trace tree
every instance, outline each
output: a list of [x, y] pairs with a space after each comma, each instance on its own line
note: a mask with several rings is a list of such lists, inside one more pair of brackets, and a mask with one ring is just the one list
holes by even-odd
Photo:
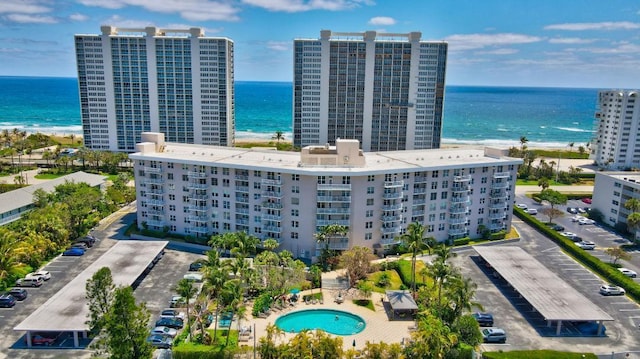
[[407, 359], [442, 359], [458, 341], [456, 334], [438, 318], [429, 313], [424, 313], [417, 321], [417, 330], [411, 334], [413, 340], [405, 349], [404, 353]]
[[258, 353], [260, 354], [260, 358], [265, 359], [281, 359], [281, 351], [278, 346], [276, 342], [278, 339], [284, 335], [284, 332], [278, 327], [273, 324], [268, 324], [266, 330], [266, 335], [259, 339]]
[[112, 305], [116, 288], [112, 277], [111, 270], [107, 267], [101, 267], [86, 283], [86, 297], [89, 308], [89, 317], [88, 324], [92, 332], [97, 334], [102, 330], [105, 325], [106, 317]]
[[414, 222], [409, 225], [407, 229], [407, 233], [401, 236], [401, 240], [405, 245], [412, 255], [411, 278], [412, 289], [415, 296], [416, 290], [416, 259], [418, 252], [420, 252], [428, 246], [427, 244], [428, 238], [424, 236], [425, 228], [420, 222]]
[[0, 229], [0, 281], [6, 280], [8, 278], [13, 274], [16, 266], [17, 265], [15, 249], [16, 248], [17, 240], [15, 233], [6, 227], [2, 226]]
[[[225, 282], [223, 288], [222, 293], [222, 297], [226, 308], [231, 314], [230, 322], [232, 322], [235, 315], [239, 307], [243, 305], [242, 302], [242, 295], [241, 284], [239, 280], [233, 279]], [[229, 328], [227, 332], [226, 342], [225, 346], [228, 346], [230, 336], [231, 328]]]
[[524, 157], [525, 154], [526, 144], [528, 141], [528, 140], [525, 136], [521, 136], [520, 138], [521, 154]]
[[273, 135], [273, 139], [277, 140], [278, 144], [279, 144], [280, 141], [285, 139], [283, 132], [283, 131], [278, 130], [277, 132], [276, 130], [274, 137]]
[[564, 216], [564, 212], [556, 208], [542, 208], [540, 211], [541, 214], [547, 216], [549, 219], [549, 223], [552, 223], [554, 219], [560, 217]]
[[619, 260], [629, 260], [631, 259], [631, 255], [620, 247], [610, 247], [605, 250], [605, 253], [611, 257], [611, 263], [615, 265], [618, 261]]
[[447, 292], [447, 296], [450, 302], [450, 305], [452, 309], [452, 317], [448, 324], [451, 324], [457, 320], [461, 316], [464, 311], [469, 311], [475, 307], [481, 310], [484, 308], [479, 302], [473, 300], [476, 292], [477, 286], [470, 278], [465, 278], [460, 275], [454, 275], [447, 284], [449, 285]]
[[633, 235], [634, 242], [638, 241], [637, 240], [637, 231], [639, 227], [640, 229], [640, 213], [638, 212], [634, 212], [627, 216], [627, 225], [628, 229]]
[[457, 335], [459, 342], [464, 343], [470, 346], [475, 347], [482, 342], [482, 334], [479, 328], [478, 322], [472, 316], [467, 314], [459, 317], [452, 327], [452, 329]]
[[570, 148], [570, 152], [574, 151], [573, 150], [573, 148], [575, 144], [576, 143], [572, 142], [568, 144], [569, 148]]
[[144, 359], [151, 358], [153, 349], [146, 340], [149, 330], [148, 326], [150, 319], [150, 313], [144, 303], [137, 304], [131, 286], [117, 288], [114, 293], [112, 306], [106, 316], [105, 327], [105, 339], [106, 349], [110, 358], [117, 359]]
[[[214, 298], [216, 302], [216, 314], [218, 314], [222, 299], [221, 298], [222, 290], [227, 279], [227, 272], [218, 266], [218, 267], [209, 268], [205, 267], [203, 281], [204, 279], [205, 289], [210, 298]], [[217, 336], [218, 320], [216, 320], [214, 326], [214, 340], [217, 340]], [[214, 250], [209, 252], [215, 252]]]
[[550, 184], [550, 182], [549, 178], [545, 177], [541, 177], [538, 181], [538, 187], [541, 187], [543, 191], [549, 188]]
[[624, 202], [624, 208], [632, 212], [640, 212], [640, 200], [635, 198], [631, 198]]
[[197, 293], [197, 289], [192, 285], [192, 281], [183, 277], [176, 285], [175, 290], [180, 297], [185, 300], [186, 306], [187, 325], [189, 338], [191, 340], [192, 331], [190, 326], [191, 322], [190, 311], [190, 301]]
[[554, 209], [558, 205], [563, 205], [567, 203], [567, 196], [557, 191], [547, 188], [542, 191], [539, 196], [540, 199], [549, 203], [551, 208]]
[[366, 247], [355, 246], [351, 249], [344, 252], [340, 257], [340, 262], [342, 267], [345, 268], [349, 282], [350, 287], [355, 287], [357, 283], [360, 279], [366, 278], [366, 275], [370, 272], [372, 256], [370, 249]]
[[314, 234], [318, 243], [325, 244], [320, 258], [320, 265], [324, 268], [322, 269], [327, 269], [328, 265], [328, 258], [330, 255], [330, 241], [335, 238], [341, 236], [346, 236], [348, 232], [349, 228], [347, 226], [336, 224], [330, 224], [321, 227], [318, 233]]
[[372, 295], [373, 291], [373, 286], [371, 282], [369, 281], [364, 280], [360, 280], [359, 282], [358, 280], [357, 288], [361, 297], [364, 299], [370, 299]]

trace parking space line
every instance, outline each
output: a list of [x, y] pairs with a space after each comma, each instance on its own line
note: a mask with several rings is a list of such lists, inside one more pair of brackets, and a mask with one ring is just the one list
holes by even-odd
[[619, 309], [620, 312], [625, 312], [636, 311], [640, 311], [640, 308], [636, 308], [634, 309]]
[[615, 305], [632, 304], [627, 301], [624, 302], [615, 302], [609, 303]]

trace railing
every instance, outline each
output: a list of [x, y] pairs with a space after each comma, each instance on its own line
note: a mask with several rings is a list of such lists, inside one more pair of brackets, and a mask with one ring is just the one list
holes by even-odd
[[351, 196], [318, 196], [317, 199], [318, 202], [350, 202], [351, 200]]
[[421, 187], [417, 188], [414, 188], [413, 191], [414, 194], [423, 194], [427, 192], [427, 189], [423, 187], [424, 188], [420, 188]]
[[237, 192], [241, 192], [248, 193], [250, 190], [249, 186], [236, 186], [235, 189]]
[[275, 198], [279, 199], [282, 198], [282, 192], [270, 191], [262, 191], [262, 196], [265, 197], [271, 198]]
[[388, 239], [381, 239], [380, 242], [381, 245], [392, 245], [400, 243], [402, 241], [398, 238], [392, 238]]
[[504, 229], [504, 224], [502, 223], [489, 223], [487, 226], [488, 229], [492, 231], [496, 230], [500, 230]]
[[493, 178], [509, 178], [511, 176], [510, 172], [497, 172], [493, 174]]
[[489, 208], [494, 209], [502, 209], [506, 208], [507, 204], [504, 202], [490, 202], [489, 204]]
[[412, 213], [412, 215], [417, 216], [421, 216], [425, 214], [425, 210], [414, 210], [410, 213]]
[[394, 215], [390, 216], [382, 216], [381, 219], [384, 222], [396, 222], [401, 221], [403, 217], [400, 215]]
[[468, 207], [464, 206], [451, 206], [449, 209], [449, 213], [452, 214], [456, 214], [465, 213], [468, 211]]
[[208, 200], [209, 196], [206, 194], [191, 194], [193, 195], [189, 195], [188, 197], [194, 200], [203, 201], [204, 201]]
[[461, 218], [450, 218], [448, 222], [450, 224], [456, 225], [459, 224], [466, 224], [467, 220], [467, 218], [463, 217]]
[[349, 208], [317, 208], [316, 213], [319, 214], [349, 214], [351, 213], [351, 209]]
[[262, 179], [261, 182], [262, 184], [267, 185], [271, 185], [280, 186], [282, 185], [282, 181], [279, 179]]
[[489, 218], [492, 219], [504, 219], [506, 216], [507, 215], [503, 212], [493, 212], [489, 213]]
[[236, 207], [235, 212], [236, 213], [244, 214], [248, 214], [250, 213], [250, 209], [246, 208], [240, 208]]
[[147, 193], [157, 195], [163, 195], [165, 193], [163, 188], [148, 188], [147, 191]]
[[414, 183], [419, 183], [428, 182], [428, 177], [422, 176], [418, 176], [420, 177], [414, 177]]
[[247, 197], [237, 197], [235, 198], [236, 202], [243, 203], [249, 203], [249, 198]]
[[164, 227], [165, 223], [164, 221], [148, 220], [147, 223], [148, 226], [159, 227]]
[[470, 175], [467, 175], [463, 176], [454, 176], [454, 180], [453, 178], [454, 183], [464, 182], [468, 182], [471, 181], [471, 177]]
[[508, 188], [509, 186], [509, 182], [505, 182], [507, 181], [503, 182], [496, 182], [492, 183], [491, 188], [492, 189], [501, 189]]
[[350, 191], [352, 187], [351, 188], [351, 184], [317, 184], [317, 190], [333, 190]]
[[186, 187], [190, 189], [207, 189], [209, 185], [205, 183], [193, 183], [191, 182], [187, 184]]
[[380, 229], [383, 234], [398, 234], [401, 232], [401, 228], [399, 227], [381, 227], [381, 229]]
[[452, 186], [451, 189], [453, 193], [464, 193], [469, 191], [470, 190], [469, 186], [465, 185], [463, 186]]
[[384, 182], [384, 187], [387, 188], [392, 188], [403, 187], [404, 185], [404, 181], [402, 180], [398, 180], [400, 181], [388, 181]]
[[142, 181], [145, 183], [148, 184], [162, 184], [164, 183], [164, 179], [160, 177], [151, 177], [150, 178], [146, 178]]
[[263, 202], [262, 205], [263, 208], [276, 209], [282, 209], [283, 207], [284, 206], [280, 203], [277, 203]]
[[146, 202], [151, 205], [162, 206], [164, 206], [165, 202], [164, 200], [160, 199], [148, 199]]
[[164, 216], [165, 214], [164, 210], [147, 210], [147, 213], [150, 215], [160, 216]]
[[260, 217], [264, 220], [267, 220], [279, 222], [282, 220], [282, 216], [280, 215], [268, 214], [264, 214]]
[[189, 216], [186, 218], [190, 221], [195, 222], [205, 223], [209, 220], [207, 216]]
[[150, 167], [144, 166], [146, 167], [143, 167], [145, 174], [148, 173], [160, 173], [162, 172], [162, 168], [160, 167]]
[[467, 196], [452, 196], [451, 198], [451, 202], [454, 203], [465, 203], [469, 202], [469, 197]]
[[467, 231], [467, 229], [465, 228], [460, 229], [456, 228], [455, 229], [451, 229], [448, 231], [449, 235], [456, 236], [461, 235], [465, 235]]
[[316, 226], [319, 227], [330, 225], [334, 224], [344, 226], [348, 226], [350, 225], [350, 221], [348, 220], [316, 220]]
[[235, 179], [238, 180], [248, 181], [249, 180], [249, 176], [247, 175], [235, 175]]
[[247, 225], [249, 224], [249, 220], [247, 219], [236, 219], [235, 222], [237, 224], [243, 225]]
[[209, 233], [209, 231], [208, 227], [191, 226], [193, 227], [189, 227], [190, 232], [196, 233], [207, 234]]
[[401, 204], [398, 204], [382, 206], [382, 210], [385, 211], [393, 211], [402, 210], [403, 208], [403, 204], [399, 203]]
[[187, 173], [187, 177], [190, 178], [205, 178], [207, 177], [207, 173], [205, 172], [194, 171], [190, 171]]
[[383, 193], [383, 198], [386, 199], [399, 199], [403, 197], [403, 193], [401, 192], [393, 192], [389, 193]]
[[264, 231], [274, 233], [281, 233], [282, 229], [281, 227], [271, 226], [263, 226], [262, 229]]
[[208, 211], [209, 208], [207, 206], [203, 206], [191, 205], [186, 208], [190, 211], [196, 211], [203, 212]]
[[426, 199], [424, 198], [415, 198], [412, 200], [412, 204], [415, 205], [422, 205], [426, 203]]

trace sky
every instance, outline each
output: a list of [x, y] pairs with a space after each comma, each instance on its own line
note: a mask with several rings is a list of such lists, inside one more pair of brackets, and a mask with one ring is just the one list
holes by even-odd
[[449, 45], [446, 81], [448, 85], [613, 88], [640, 88], [640, 0], [592, 0], [570, 1], [544, 0], [462, 0], [454, 1], [416, 0], [0, 0], [0, 76], [37, 76], [76, 77], [76, 69], [73, 38], [75, 34], [99, 34], [101, 24], [135, 29], [151, 25], [166, 28], [203, 27], [207, 36], [231, 38], [235, 43], [235, 81], [292, 81], [292, 45], [295, 38], [318, 38], [322, 29], [340, 32], [363, 32], [369, 30], [393, 33], [421, 32], [423, 40], [447, 41]]

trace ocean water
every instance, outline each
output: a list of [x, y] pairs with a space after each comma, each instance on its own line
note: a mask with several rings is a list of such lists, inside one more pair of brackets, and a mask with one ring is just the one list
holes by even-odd
[[[593, 131], [598, 89], [495, 87], [446, 86], [445, 107], [443, 123], [443, 143], [456, 144], [517, 145], [521, 136], [527, 137], [530, 145], [553, 147], [566, 146], [570, 143], [580, 146], [590, 141]], [[77, 80], [72, 78], [0, 77], [0, 129], [20, 128], [30, 132], [58, 133], [62, 134], [81, 133]], [[236, 81], [236, 138], [271, 138], [276, 131], [283, 131], [286, 139], [291, 139], [292, 86], [291, 82], [258, 82]]]

